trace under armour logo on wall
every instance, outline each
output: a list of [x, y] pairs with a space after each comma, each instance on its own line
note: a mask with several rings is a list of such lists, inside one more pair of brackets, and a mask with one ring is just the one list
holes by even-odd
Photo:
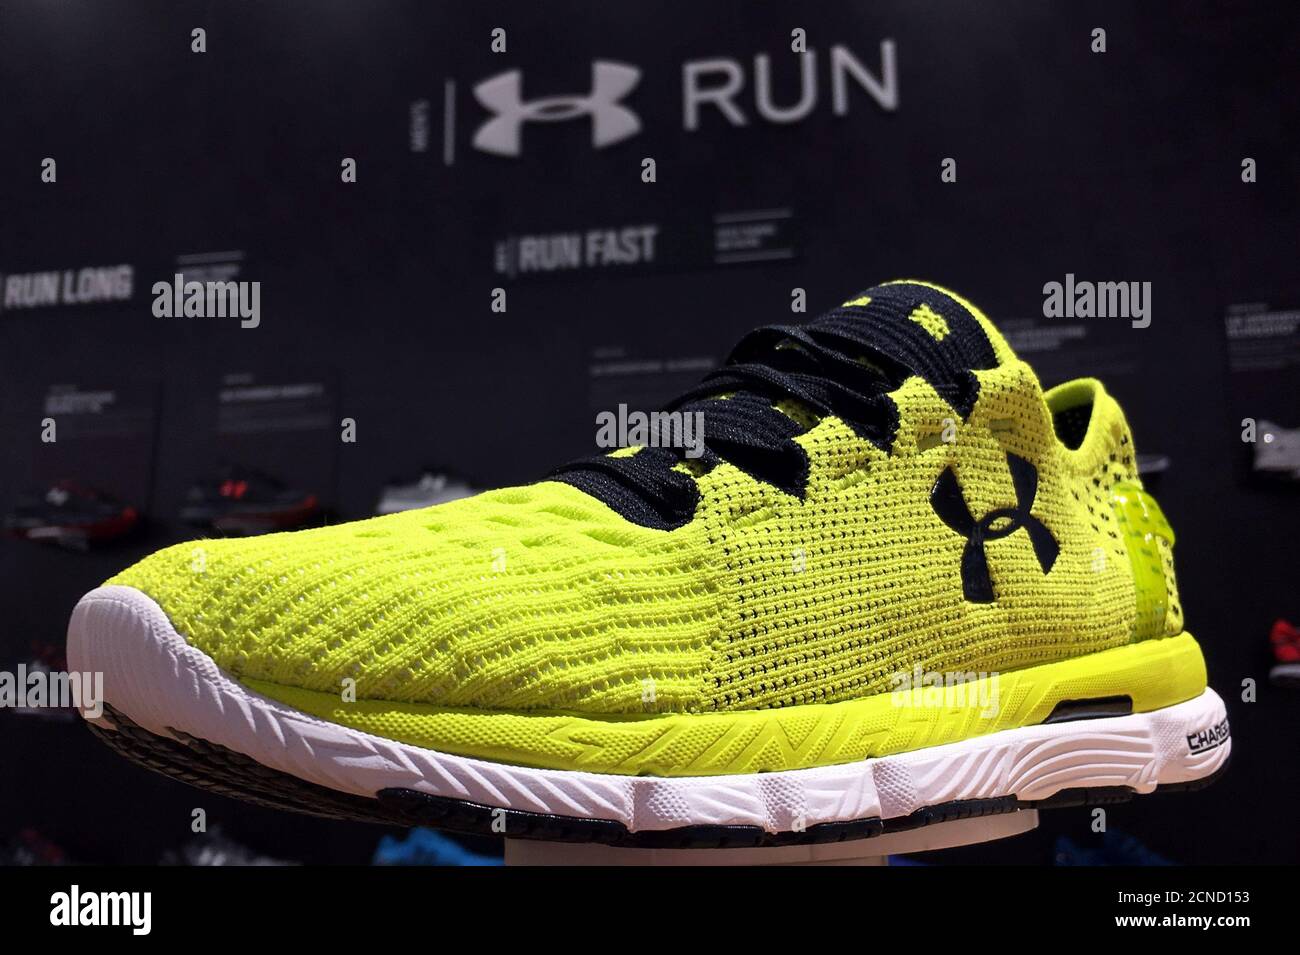
[[475, 98], [495, 115], [477, 130], [472, 143], [480, 150], [506, 156], [518, 156], [521, 150], [522, 125], [526, 122], [559, 122], [587, 115], [591, 117], [593, 146], [598, 148], [613, 144], [636, 134], [642, 128], [637, 114], [619, 102], [639, 83], [640, 70], [628, 65], [599, 60], [592, 63], [592, 86], [588, 96], [558, 96], [527, 101], [522, 101], [522, 71], [513, 70], [485, 80], [474, 87]]
[[1016, 506], [994, 509], [976, 521], [968, 507], [954, 471], [950, 466], [940, 475], [931, 492], [931, 503], [935, 512], [946, 525], [966, 539], [961, 561], [961, 573], [965, 600], [986, 604], [996, 599], [984, 549], [986, 542], [1006, 537], [1023, 527], [1028, 534], [1035, 554], [1044, 574], [1050, 573], [1059, 552], [1059, 544], [1048, 528], [1030, 513], [1035, 500], [1038, 481], [1037, 469], [1028, 461], [1013, 454], [1006, 454], [1016, 497]]

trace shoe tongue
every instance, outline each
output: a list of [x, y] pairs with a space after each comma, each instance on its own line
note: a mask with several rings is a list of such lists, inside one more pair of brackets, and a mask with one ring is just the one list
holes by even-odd
[[[991, 350], [993, 365], [1015, 359], [1014, 351], [989, 319], [972, 303], [951, 291], [930, 283], [912, 280], [897, 280], [875, 286], [850, 299], [830, 315], [855, 317], [860, 320], [899, 327], [900, 323], [907, 322], [926, 332], [930, 345], [961, 348], [972, 362], [989, 357], [984, 349]], [[917, 336], [918, 344], [925, 346], [925, 340]]]
[[928, 283], [899, 280], [870, 288], [814, 321], [813, 327], [857, 341], [882, 357], [925, 379], [965, 417], [973, 407], [979, 387], [973, 371], [993, 368], [1016, 357], [1004, 338], [978, 309], [953, 293]]

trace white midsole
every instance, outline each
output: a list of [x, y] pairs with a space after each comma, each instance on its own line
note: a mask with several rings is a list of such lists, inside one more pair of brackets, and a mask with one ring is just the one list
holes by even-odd
[[1191, 700], [1154, 712], [1012, 729], [945, 745], [851, 763], [810, 769], [742, 775], [679, 778], [637, 777], [524, 767], [447, 754], [390, 740], [313, 717], [241, 686], [177, 633], [160, 607], [144, 593], [129, 587], [109, 586], [92, 591], [77, 604], [69, 626], [67, 655], [70, 670], [103, 672], [104, 700], [147, 731], [170, 737], [180, 733], [224, 746], [271, 768], [337, 791], [370, 797], [386, 788], [402, 788], [506, 809], [620, 822], [631, 831], [664, 830], [690, 825], [754, 825], [771, 832], [796, 831], [822, 823], [906, 816], [918, 809], [957, 800], [1015, 796], [1023, 800], [1043, 799], [1063, 789], [1123, 786], [1145, 794], [1159, 785], [1204, 779], [1224, 764], [1232, 746], [1226, 734], [1224, 703], [1211, 688]]

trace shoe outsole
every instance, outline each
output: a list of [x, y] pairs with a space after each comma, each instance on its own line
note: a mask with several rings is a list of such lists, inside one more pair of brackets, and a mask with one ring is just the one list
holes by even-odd
[[742, 848], [846, 841], [957, 819], [1042, 807], [1114, 800], [1216, 779], [1232, 748], [1223, 703], [1213, 691], [1163, 710], [1025, 727], [864, 761], [802, 770], [713, 777], [634, 777], [531, 768], [424, 749], [313, 717], [242, 687], [178, 634], [154, 600], [129, 587], [103, 587], [82, 599], [69, 626], [68, 655], [70, 669], [104, 673], [104, 710], [84, 713], [95, 735], [136, 762], [200, 787], [268, 806], [335, 818], [535, 839], [656, 848]]
[[[1100, 787], [1068, 789], [1041, 800], [1022, 800], [1013, 796], [985, 799], [956, 800], [920, 809], [905, 817], [891, 819], [871, 818], [815, 825], [802, 832], [771, 833], [755, 826], [688, 826], [662, 831], [634, 832], [612, 820], [581, 819], [510, 809], [502, 809], [401, 788], [386, 789], [371, 798], [331, 790], [268, 767], [220, 745], [180, 734], [178, 740], [146, 731], [107, 705], [104, 722], [87, 724], [92, 734], [120, 755], [148, 769], [196, 787], [264, 807], [338, 820], [408, 827], [425, 826], [466, 834], [653, 849], [750, 848], [831, 843], [863, 839], [955, 820], [1035, 809], [1057, 809], [1126, 803], [1139, 794], [1129, 787]], [[1208, 777], [1188, 782], [1157, 785], [1156, 793], [1197, 791], [1213, 784], [1227, 772], [1227, 762]]]

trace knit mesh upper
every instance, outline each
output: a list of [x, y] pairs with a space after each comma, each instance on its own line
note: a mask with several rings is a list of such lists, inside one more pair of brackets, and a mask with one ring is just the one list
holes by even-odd
[[[1061, 444], [1034, 373], [976, 313], [998, 359], [994, 367], [975, 371], [979, 396], [965, 419], [921, 376], [910, 377], [890, 396], [898, 410], [897, 432], [887, 449], [866, 440], [833, 415], [793, 439], [807, 452], [809, 471], [802, 500], [721, 461], [696, 479], [700, 496], [691, 521], [670, 531], [633, 523], [578, 487], [555, 481], [489, 492], [436, 507], [330, 527], [251, 538], [192, 542], [166, 548], [109, 581], [138, 588], [158, 601], [180, 633], [234, 677], [334, 693], [351, 677], [359, 698], [485, 709], [607, 713], [702, 712], [848, 700], [886, 690], [897, 673], [1007, 671], [1114, 647], [1134, 640], [1134, 585], [1124, 544], [1114, 524], [1108, 496], [1116, 481], [1137, 482], [1131, 437], [1118, 406], [1096, 385], [1091, 427], [1077, 449]], [[1030, 461], [1039, 476], [1032, 512], [1059, 542], [1059, 555], [1047, 573], [1022, 530], [985, 543], [995, 601], [974, 604], [963, 596], [960, 570], [966, 540], [937, 517], [929, 497], [939, 474], [952, 467], [971, 513], [978, 516], [1016, 503], [1007, 454]], [[928, 312], [922, 316], [932, 336], [947, 324]]]

